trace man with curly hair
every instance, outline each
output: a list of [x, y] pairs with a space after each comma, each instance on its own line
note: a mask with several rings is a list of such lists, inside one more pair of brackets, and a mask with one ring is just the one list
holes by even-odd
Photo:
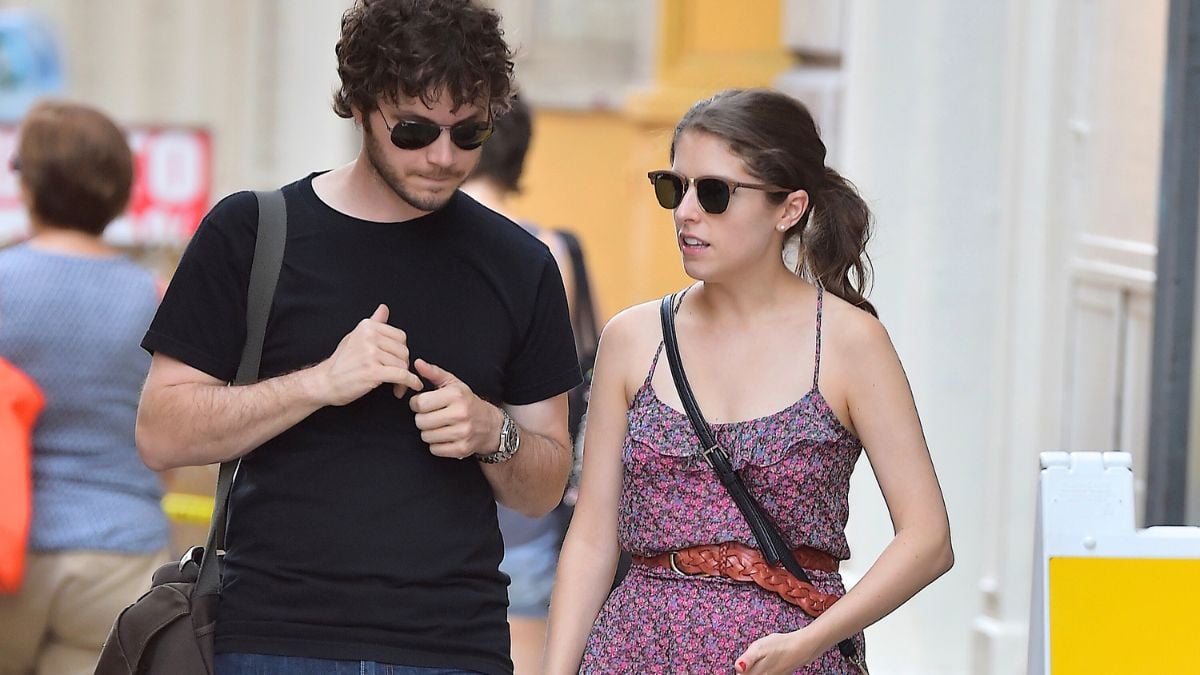
[[142, 345], [154, 355], [139, 409], [137, 437], [144, 461], [155, 469], [242, 459], [232, 493], [216, 644], [218, 673], [512, 673], [495, 500], [528, 515], [543, 515], [559, 503], [569, 467], [566, 394], [580, 379], [562, 282], [553, 257], [539, 240], [458, 190], [511, 97], [511, 58], [495, 13], [472, 0], [359, 0], [344, 16], [336, 50], [341, 83], [333, 109], [362, 128], [362, 149], [350, 164], [287, 184], [288, 239], [265, 342], [259, 383], [231, 387], [245, 335], [246, 292], [257, 224], [257, 203], [251, 192], [236, 193], [213, 207], [191, 242]]

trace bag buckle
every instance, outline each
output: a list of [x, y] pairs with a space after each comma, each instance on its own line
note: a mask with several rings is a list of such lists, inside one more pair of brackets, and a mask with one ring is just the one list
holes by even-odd
[[711, 447], [701, 450], [701, 455], [709, 465], [715, 469], [716, 467], [715, 463], [711, 455], [718, 453], [723, 456], [728, 464], [728, 457], [724, 452], [719, 443], [714, 443]]
[[178, 568], [181, 574], [188, 563], [193, 563], [199, 566], [203, 558], [204, 550], [204, 546], [193, 546], [185, 551], [178, 564]]

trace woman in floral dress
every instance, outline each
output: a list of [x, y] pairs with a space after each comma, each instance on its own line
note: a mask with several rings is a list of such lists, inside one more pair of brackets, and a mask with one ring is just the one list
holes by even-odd
[[[870, 213], [852, 185], [824, 164], [825, 150], [809, 112], [792, 98], [770, 90], [733, 90], [695, 104], [676, 127], [670, 150], [671, 169], [649, 173], [659, 204], [671, 210], [684, 269], [697, 283], [679, 295], [675, 312], [682, 362], [701, 409], [749, 490], [776, 524], [828, 607], [814, 614], [786, 600], [761, 579], [780, 576], [765, 566], [749, 526], [712, 469], [704, 460], [664, 359], [657, 301], [629, 308], [609, 322], [601, 342], [589, 410], [580, 496], [560, 561], [551, 609], [545, 666], [546, 673], [860, 673], [836, 645], [849, 637], [862, 657], [862, 631], [949, 569], [953, 561], [946, 511], [905, 374], [885, 330], [863, 293], [869, 270], [865, 252]], [[896, 536], [864, 577], [847, 593], [836, 569], [850, 554], [844, 533], [850, 473], [864, 448], [892, 516]], [[631, 551], [635, 561], [623, 584], [607, 595], [620, 548]], [[789, 269], [783, 252], [790, 243], [798, 246], [796, 270]]]

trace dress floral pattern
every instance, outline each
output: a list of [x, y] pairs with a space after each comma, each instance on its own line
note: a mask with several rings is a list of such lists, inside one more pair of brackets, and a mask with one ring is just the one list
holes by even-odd
[[[716, 577], [685, 577], [663, 569], [635, 565], [603, 606], [587, 642], [580, 673], [730, 673], [735, 659], [750, 643], [768, 634], [798, 630], [812, 621], [803, 611], [755, 585]], [[753, 420], [711, 425], [716, 438], [727, 451], [735, 468], [793, 548], [805, 544], [843, 560], [851, 554], [843, 531], [848, 517], [849, 478], [862, 446], [856, 437], [843, 427], [818, 389], [823, 291], [818, 289], [814, 378], [811, 390], [784, 410]], [[623, 549], [646, 557], [695, 545], [733, 541], [756, 546], [751, 530], [710, 466], [698, 456], [699, 444], [685, 414], [662, 402], [651, 384], [662, 350], [661, 344], [645, 381], [628, 412], [629, 430], [623, 446], [624, 480], [618, 517], [618, 535]], [[834, 648], [796, 673], [831, 675], [859, 672]], [[845, 591], [839, 574], [810, 570], [809, 574], [819, 590], [841, 596]], [[861, 634], [855, 637], [861, 654], [864, 648]]]

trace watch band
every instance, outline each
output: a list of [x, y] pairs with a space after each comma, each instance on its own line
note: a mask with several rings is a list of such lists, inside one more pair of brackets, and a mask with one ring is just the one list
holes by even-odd
[[507, 412], [502, 409], [503, 421], [500, 433], [499, 446], [496, 452], [484, 454], [475, 454], [478, 461], [488, 464], [498, 464], [506, 461], [516, 454], [520, 446], [520, 438], [519, 427]]

